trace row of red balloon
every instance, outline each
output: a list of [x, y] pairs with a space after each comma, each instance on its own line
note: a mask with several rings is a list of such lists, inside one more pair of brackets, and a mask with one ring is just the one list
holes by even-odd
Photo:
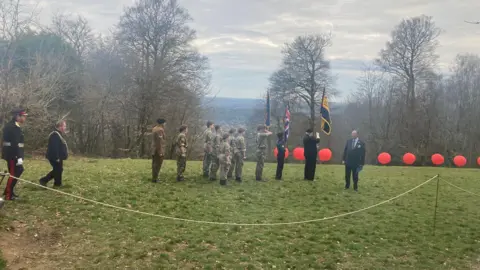
[[[389, 153], [383, 152], [378, 155], [377, 160], [378, 160], [380, 164], [385, 165], [389, 164], [391, 161], [391, 157]], [[407, 165], [411, 165], [415, 162], [416, 158], [414, 154], [410, 153], [407, 153], [403, 155], [402, 159], [403, 163]], [[457, 167], [463, 167], [467, 164], [467, 160], [464, 156], [460, 155], [458, 155], [454, 157], [453, 162]], [[440, 154], [436, 153], [431, 156], [431, 160], [434, 165], [439, 166], [443, 164], [445, 160], [444, 161], [444, 157]], [[477, 159], [477, 164], [480, 165], [480, 157], [478, 158]]]
[[[323, 162], [329, 161], [332, 157], [332, 151], [327, 148], [323, 148], [325, 149], [321, 149], [318, 153], [319, 160]], [[293, 157], [297, 160], [305, 160], [304, 153], [304, 148], [300, 147], [298, 147], [293, 150]], [[285, 151], [285, 158], [286, 158], [290, 155], [288, 148], [286, 148]], [[274, 155], [276, 158], [278, 154], [278, 150], [276, 147], [274, 150]]]
[[[323, 162], [329, 161], [332, 157], [332, 151], [327, 148], [319, 150], [318, 154], [319, 160]], [[385, 165], [389, 164], [391, 161], [391, 154], [384, 152], [378, 155], [377, 159], [380, 164]], [[412, 153], [405, 153], [402, 158], [403, 163], [407, 165], [412, 165], [416, 160], [416, 156]], [[298, 147], [293, 150], [293, 157], [297, 160], [305, 160], [304, 153], [304, 148]], [[467, 164], [467, 160], [464, 156], [456, 155], [453, 160], [454, 164], [458, 167], [462, 167]], [[432, 163], [437, 166], [444, 164], [444, 157], [440, 154], [432, 154], [431, 159]], [[285, 152], [285, 159], [290, 155], [289, 151], [286, 147]], [[275, 147], [274, 152], [276, 158], [278, 154], [278, 149]], [[480, 156], [477, 160], [477, 164], [480, 165]]]

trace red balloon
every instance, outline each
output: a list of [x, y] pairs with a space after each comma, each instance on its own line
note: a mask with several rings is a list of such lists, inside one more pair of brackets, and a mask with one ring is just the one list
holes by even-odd
[[391, 159], [391, 157], [389, 153], [383, 152], [378, 155], [378, 159], [379, 163], [383, 164], [381, 165], [385, 165], [389, 163], [390, 163]]
[[[285, 157], [286, 159], [289, 155], [289, 151], [288, 148], [285, 148]], [[278, 150], [276, 147], [274, 150], [274, 155], [276, 158], [278, 154]]]
[[477, 165], [480, 165], [480, 157], [478, 157], [477, 160]]
[[320, 161], [325, 162], [330, 160], [332, 156], [332, 151], [330, 149], [326, 148], [322, 149], [321, 149], [318, 154], [319, 158]]
[[440, 154], [437, 153], [433, 155], [432, 154], [431, 159], [433, 164], [438, 166], [443, 164], [444, 162], [444, 157]]
[[464, 156], [460, 155], [456, 155], [458, 156], [455, 156], [453, 162], [454, 160], [454, 164], [458, 167], [462, 167], [466, 165], [467, 161], [467, 160]]
[[403, 158], [403, 162], [407, 165], [411, 165], [415, 162], [416, 158], [414, 154], [410, 153], [405, 153], [407, 154], [404, 154]]
[[298, 147], [293, 150], [293, 157], [297, 160], [305, 160], [304, 153], [304, 148], [300, 147]]

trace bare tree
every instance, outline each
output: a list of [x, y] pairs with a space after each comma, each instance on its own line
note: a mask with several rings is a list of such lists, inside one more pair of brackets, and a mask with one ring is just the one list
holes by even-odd
[[197, 97], [204, 94], [209, 81], [208, 66], [207, 59], [196, 52], [191, 43], [195, 37], [195, 31], [186, 25], [190, 19], [188, 12], [177, 4], [176, 0], [140, 0], [135, 6], [126, 9], [120, 20], [117, 33], [117, 39], [120, 43], [122, 52], [128, 59], [131, 70], [131, 77], [136, 84], [132, 89], [132, 105], [135, 109], [138, 116], [137, 120], [135, 145], [141, 157], [144, 152], [147, 127], [150, 122], [158, 104], [176, 104], [176, 109], [184, 107], [183, 113], [173, 115], [176, 121], [185, 123], [186, 111], [196, 107], [185, 99], [185, 93], [190, 92]]
[[330, 65], [325, 56], [325, 52], [327, 47], [331, 46], [331, 36], [326, 34], [313, 35], [299, 36], [291, 43], [287, 43], [282, 51], [283, 55], [283, 61], [280, 69], [270, 76], [270, 88], [273, 92], [277, 92], [285, 99], [293, 100], [300, 99], [306, 103], [310, 109], [310, 127], [315, 129], [315, 119], [317, 106], [320, 102], [321, 97], [324, 87], [331, 96], [335, 94], [333, 87], [333, 78], [330, 73]]
[[[414, 129], [416, 102], [416, 82], [421, 79], [425, 78], [435, 66], [438, 56], [434, 53], [438, 45], [437, 38], [442, 31], [436, 26], [431, 17], [422, 15], [422, 16], [402, 20], [400, 24], [396, 26], [392, 33], [392, 40], [386, 43], [386, 48], [380, 52], [380, 58], [375, 62], [387, 72], [396, 76], [402, 80], [406, 86], [405, 103], [405, 110], [407, 111], [405, 123], [405, 131]], [[403, 139], [404, 142], [413, 139], [408, 137]], [[399, 115], [403, 116], [403, 113]]]

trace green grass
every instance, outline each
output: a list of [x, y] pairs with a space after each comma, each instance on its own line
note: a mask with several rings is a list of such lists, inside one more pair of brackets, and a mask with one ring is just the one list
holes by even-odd
[[[18, 189], [24, 200], [4, 207], [6, 219], [0, 222], [2, 226], [20, 221], [27, 225], [27, 236], [33, 241], [42, 241], [38, 246], [51, 251], [35, 253], [39, 259], [49, 261], [61, 269], [109, 269], [120, 268], [141, 269], [397, 269], [468, 269], [480, 266], [479, 198], [444, 184], [440, 185], [436, 235], [431, 232], [435, 201], [436, 180], [399, 199], [361, 213], [322, 222], [299, 225], [266, 227], [223, 226], [180, 222], [120, 211], [85, 202], [21, 183]], [[318, 165], [315, 183], [303, 181], [303, 165], [286, 165], [283, 182], [272, 180], [263, 184], [253, 181], [254, 163], [246, 163], [244, 170], [245, 180], [243, 184], [231, 183], [227, 188], [200, 178], [201, 163], [188, 162], [185, 182], [176, 184], [174, 175], [175, 163], [167, 160], [161, 173], [165, 182], [157, 184], [150, 183], [150, 162], [146, 160], [82, 160], [67, 161], [65, 168], [65, 191], [107, 203], [157, 214], [200, 220], [247, 223], [285, 222], [321, 218], [359, 209], [395, 196], [419, 184], [438, 173], [445, 179], [461, 187], [480, 194], [479, 170], [465, 169], [386, 167], [366, 166], [361, 175], [360, 192], [344, 191], [343, 166]], [[23, 179], [36, 180], [50, 169], [47, 162], [27, 161]], [[264, 174], [272, 179], [276, 164], [267, 164]]]

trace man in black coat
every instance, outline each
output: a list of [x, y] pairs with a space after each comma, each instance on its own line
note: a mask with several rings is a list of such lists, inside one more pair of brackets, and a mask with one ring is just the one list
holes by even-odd
[[48, 182], [52, 179], [54, 179], [54, 187], [58, 187], [62, 186], [63, 161], [68, 158], [68, 147], [66, 142], [62, 136], [62, 134], [65, 134], [66, 126], [66, 122], [62, 120], [56, 124], [55, 130], [51, 133], [50, 133], [47, 150], [46, 157], [49, 161], [53, 169], [44, 177], [39, 180], [41, 185], [46, 186]]
[[315, 177], [315, 173], [317, 160], [317, 145], [320, 141], [320, 139], [315, 137], [315, 136], [312, 129], [308, 129], [305, 135], [303, 140], [304, 148], [305, 166], [304, 173], [304, 179], [313, 181]]
[[365, 143], [358, 138], [358, 132], [355, 130], [353, 130], [351, 135], [352, 139], [348, 140], [345, 146], [342, 160], [345, 165], [345, 180], [346, 182], [345, 189], [350, 189], [350, 178], [353, 174], [354, 190], [358, 192], [358, 177], [359, 173], [362, 169], [365, 162], [365, 156], [366, 152]]
[[27, 114], [24, 109], [21, 109], [12, 111], [13, 115], [13, 119], [5, 125], [3, 132], [2, 153], [2, 157], [7, 163], [9, 174], [13, 177], [9, 177], [4, 193], [5, 197], [5, 200], [15, 200], [19, 197], [14, 193], [14, 189], [17, 183], [17, 179], [13, 178], [14, 177], [20, 177], [24, 170], [23, 164], [24, 154], [24, 135], [21, 126], [26, 120]]

